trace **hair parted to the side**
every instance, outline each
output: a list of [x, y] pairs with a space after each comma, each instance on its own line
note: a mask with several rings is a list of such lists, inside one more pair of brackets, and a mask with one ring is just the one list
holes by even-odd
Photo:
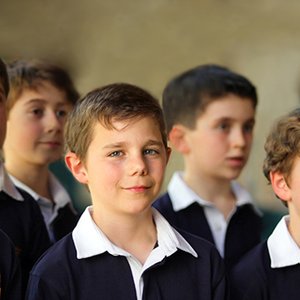
[[166, 121], [167, 131], [169, 132], [175, 124], [181, 124], [191, 129], [195, 128], [197, 117], [204, 111], [208, 104], [229, 94], [233, 94], [243, 98], [251, 100], [255, 109], [258, 101], [256, 87], [245, 77], [226, 68], [225, 67], [213, 64], [208, 64], [206, 65], [201, 65], [185, 72], [177, 76], [170, 81], [165, 88], [163, 94], [163, 109]]
[[6, 66], [3, 60], [0, 57], [0, 77], [1, 83], [3, 87], [5, 94], [6, 98], [8, 96], [9, 88], [9, 83], [7, 71]]
[[99, 122], [105, 127], [109, 129], [113, 129], [113, 122], [117, 121], [132, 120], [137, 120], [146, 117], [152, 117], [159, 126], [161, 132], [163, 143], [167, 148], [167, 139], [164, 120], [163, 113], [158, 100], [149, 93], [143, 89], [134, 85], [123, 83], [114, 83], [95, 89], [88, 93], [77, 103], [72, 111], [69, 115], [65, 127], [65, 135], [66, 151], [70, 151], [74, 153], [83, 161], [85, 160], [87, 151], [93, 137], [93, 132], [95, 124]]
[[[269, 183], [270, 183], [270, 172], [279, 172], [283, 175], [285, 179], [287, 184], [289, 184], [289, 180], [295, 158], [300, 156], [300, 108], [294, 110], [290, 113], [282, 117], [275, 122], [271, 129], [269, 134], [266, 139], [264, 147], [266, 155], [264, 160], [263, 167], [263, 172]], [[287, 202], [283, 201], [285, 207]]]
[[10, 92], [8, 96], [7, 108], [8, 112], [13, 106], [23, 91], [23, 90], [27, 88], [32, 89], [36, 89], [45, 81], [49, 82], [55, 87], [60, 90], [65, 92], [67, 101], [68, 101], [74, 105], [79, 98], [79, 94], [75, 87], [71, 78], [67, 71], [61, 67], [43, 60], [34, 59], [30, 60], [24, 60], [20, 59], [8, 64], [8, 68], [7, 69], [9, 77], [10, 87]]

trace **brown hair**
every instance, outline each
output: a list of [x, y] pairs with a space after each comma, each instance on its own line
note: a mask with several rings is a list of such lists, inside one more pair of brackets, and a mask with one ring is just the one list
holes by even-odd
[[287, 115], [280, 118], [273, 126], [266, 140], [264, 147], [266, 154], [263, 165], [263, 172], [270, 184], [270, 172], [280, 172], [284, 177], [288, 185], [289, 184], [289, 180], [295, 158], [300, 155], [300, 109], [296, 109]]
[[48, 81], [55, 87], [60, 90], [65, 92], [67, 100], [73, 104], [75, 104], [79, 97], [79, 94], [75, 88], [70, 76], [64, 69], [59, 66], [52, 64], [42, 60], [16, 60], [8, 65], [8, 72], [10, 84], [10, 92], [8, 96], [7, 107], [8, 111], [11, 109], [25, 88], [35, 89], [42, 84], [43, 81]]
[[69, 116], [65, 126], [65, 135], [66, 151], [74, 152], [83, 162], [86, 157], [87, 150], [92, 140], [94, 126], [98, 121], [107, 128], [113, 128], [113, 121], [119, 121], [137, 119], [150, 116], [158, 123], [161, 132], [163, 143], [167, 148], [167, 140], [163, 115], [162, 110], [157, 99], [142, 88], [130, 84], [122, 83], [115, 83], [94, 90], [90, 92], [77, 103]]

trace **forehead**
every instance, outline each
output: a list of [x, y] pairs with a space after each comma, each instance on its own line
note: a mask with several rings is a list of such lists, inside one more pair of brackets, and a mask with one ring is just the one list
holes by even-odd
[[61, 90], [54, 86], [51, 82], [45, 81], [40, 81], [39, 83], [33, 86], [23, 88], [18, 98], [18, 100], [22, 99], [23, 100], [29, 100], [33, 99], [47, 101], [45, 102], [50, 102], [66, 104], [73, 104], [67, 99], [65, 91]]
[[242, 98], [232, 94], [230, 94], [223, 97], [216, 99], [212, 101], [208, 104], [203, 112], [199, 115], [199, 119], [206, 118], [210, 118], [217, 119], [221, 118], [236, 119], [254, 119], [255, 115], [255, 109], [252, 100], [248, 98]]
[[143, 139], [149, 136], [155, 136], [160, 139], [161, 137], [160, 127], [154, 118], [149, 116], [144, 117], [122, 120], [111, 119], [111, 125], [107, 126], [101, 122], [95, 122], [93, 126], [94, 136], [96, 135], [106, 137], [102, 140], [113, 138], [113, 139], [121, 137], [125, 137], [129, 139], [139, 137], [139, 139]]

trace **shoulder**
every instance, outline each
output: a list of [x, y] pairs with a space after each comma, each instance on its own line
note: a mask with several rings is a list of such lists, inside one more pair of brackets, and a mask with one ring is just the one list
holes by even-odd
[[43, 274], [45, 270], [47, 272], [52, 269], [53, 270], [58, 269], [63, 267], [67, 261], [76, 257], [76, 252], [74, 244], [71, 233], [70, 233], [54, 244], [40, 257], [32, 271], [33, 274]]
[[266, 241], [259, 244], [252, 249], [247, 253], [241, 259], [233, 268], [230, 274], [230, 279], [231, 291], [236, 298], [233, 299], [239, 299], [241, 294], [248, 295], [257, 295], [262, 293], [266, 286], [267, 274], [267, 269], [270, 264], [267, 246]]

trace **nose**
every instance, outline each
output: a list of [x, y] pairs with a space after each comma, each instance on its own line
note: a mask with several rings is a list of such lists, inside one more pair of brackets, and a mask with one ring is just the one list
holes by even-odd
[[145, 157], [141, 154], [137, 154], [139, 155], [135, 155], [129, 158], [128, 159], [128, 171], [131, 176], [144, 176], [148, 174], [148, 170], [147, 163]]
[[63, 123], [61, 119], [57, 114], [55, 111], [52, 111], [47, 114], [47, 118], [45, 118], [46, 127], [48, 131], [52, 131], [56, 130], [57, 131], [61, 131], [63, 127]]
[[244, 148], [246, 145], [246, 137], [244, 132], [242, 128], [236, 128], [236, 129], [232, 131], [232, 145], [235, 147]]

